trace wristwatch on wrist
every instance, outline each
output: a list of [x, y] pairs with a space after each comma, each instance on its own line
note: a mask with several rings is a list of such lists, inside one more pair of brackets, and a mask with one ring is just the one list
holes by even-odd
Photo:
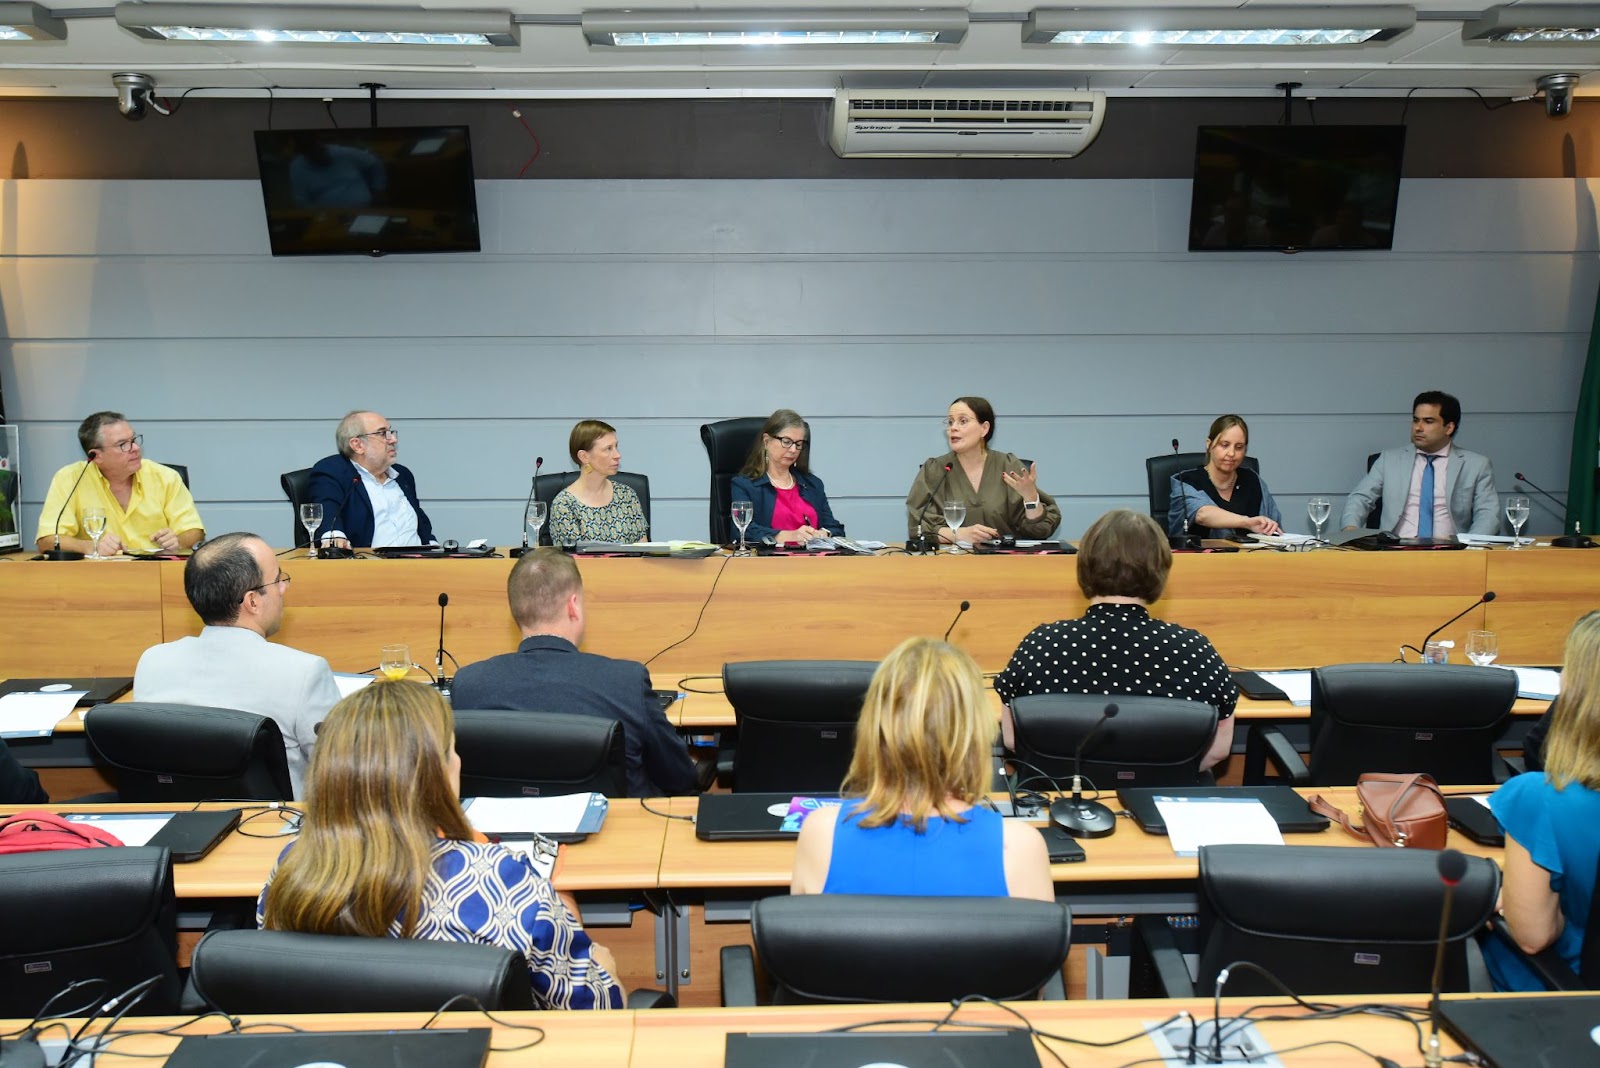
[[1031, 512], [1042, 508], [1042, 500], [1035, 500], [1033, 501], [1025, 501], [1024, 503], [1025, 511]]

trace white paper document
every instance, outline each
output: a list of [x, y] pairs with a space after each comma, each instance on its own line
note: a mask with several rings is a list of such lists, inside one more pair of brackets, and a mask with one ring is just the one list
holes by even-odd
[[1516, 538], [1506, 535], [1492, 535], [1457, 532], [1456, 539], [1463, 544], [1471, 546], [1479, 546], [1508, 545], [1516, 544], [1524, 546], [1533, 545], [1535, 539], [1531, 537]]
[[1496, 664], [1514, 672], [1518, 680], [1518, 696], [1523, 698], [1552, 700], [1559, 695], [1561, 682], [1559, 671], [1554, 669], [1531, 667], [1516, 667]]
[[547, 797], [519, 797], [505, 798], [483, 797], [465, 799], [463, 807], [470, 823], [479, 831], [487, 835], [571, 834], [598, 829], [595, 816], [591, 811], [598, 806], [602, 820], [606, 804], [605, 797], [596, 793], [577, 793]]
[[71, 813], [63, 817], [70, 822], [91, 823], [120, 840], [126, 846], [144, 846], [164, 827], [175, 814], [171, 812], [143, 813]]
[[48, 737], [59, 722], [73, 713], [79, 699], [84, 695], [85, 691], [44, 692], [18, 692], [0, 696], [0, 737]]
[[334, 680], [339, 691], [341, 698], [347, 697], [375, 681], [375, 676], [344, 673], [334, 673]]
[[1164, 823], [1175, 854], [1182, 856], [1196, 855], [1201, 845], [1228, 844], [1284, 844], [1279, 828], [1264, 805], [1255, 798], [1157, 797], [1153, 799]]
[[1271, 546], [1299, 545], [1313, 543], [1319, 540], [1311, 535], [1285, 531], [1275, 535], [1269, 535], [1257, 533], [1250, 533], [1249, 538], [1257, 542]]
[[1311, 674], [1309, 670], [1262, 672], [1256, 673], [1261, 679], [1283, 691], [1294, 706], [1309, 706], [1311, 698]]

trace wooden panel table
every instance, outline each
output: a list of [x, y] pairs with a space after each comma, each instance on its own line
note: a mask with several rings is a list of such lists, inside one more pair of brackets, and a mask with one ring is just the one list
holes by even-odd
[[1573, 623], [1581, 616], [1600, 607], [1600, 565], [1600, 551], [1542, 548], [1488, 553], [1487, 588], [1496, 592], [1496, 600], [1486, 606], [1485, 627], [1498, 633], [1500, 663], [1560, 665], [1566, 636]]
[[0, 565], [0, 678], [79, 674], [94, 675], [127, 675], [144, 649], [163, 640], [160, 588], [163, 565], [145, 561], [48, 563], [13, 560]]

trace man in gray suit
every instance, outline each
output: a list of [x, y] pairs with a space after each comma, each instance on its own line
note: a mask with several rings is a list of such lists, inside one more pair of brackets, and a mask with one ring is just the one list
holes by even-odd
[[265, 541], [250, 533], [229, 533], [205, 543], [185, 564], [185, 594], [205, 626], [200, 634], [149, 648], [140, 658], [134, 680], [134, 697], [141, 701], [233, 708], [269, 717], [278, 723], [284, 738], [288, 767], [296, 797], [301, 797], [305, 773], [320, 722], [341, 696], [326, 659], [267, 641], [280, 627], [290, 579]]
[[1460, 403], [1454, 396], [1438, 391], [1424, 391], [1414, 399], [1410, 446], [1384, 450], [1347, 499], [1340, 524], [1347, 530], [1362, 527], [1375, 503], [1382, 501], [1380, 528], [1402, 537], [1445, 538], [1459, 533], [1496, 534], [1499, 528], [1499, 503], [1491, 464], [1485, 456], [1456, 447], [1452, 441], [1461, 419]]

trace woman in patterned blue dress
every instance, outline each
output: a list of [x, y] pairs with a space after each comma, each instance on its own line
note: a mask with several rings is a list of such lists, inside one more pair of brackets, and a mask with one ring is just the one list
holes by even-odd
[[623, 994], [610, 953], [590, 940], [575, 917], [577, 912], [521, 854], [488, 841], [471, 827], [459, 803], [460, 760], [455, 752], [451, 709], [433, 688], [418, 683], [378, 681], [337, 703], [321, 725], [308, 776], [307, 810], [298, 839], [284, 850], [258, 901], [257, 920], [262, 928], [327, 934], [401, 937], [495, 945], [516, 951], [527, 959], [538, 1008], [623, 1008]]
[[580, 472], [579, 477], [554, 497], [549, 516], [551, 538], [554, 545], [571, 545], [581, 541], [638, 542], [646, 539], [650, 528], [634, 490], [611, 478], [620, 470], [621, 458], [615, 428], [600, 420], [583, 420], [575, 425], [569, 437], [569, 453]]

